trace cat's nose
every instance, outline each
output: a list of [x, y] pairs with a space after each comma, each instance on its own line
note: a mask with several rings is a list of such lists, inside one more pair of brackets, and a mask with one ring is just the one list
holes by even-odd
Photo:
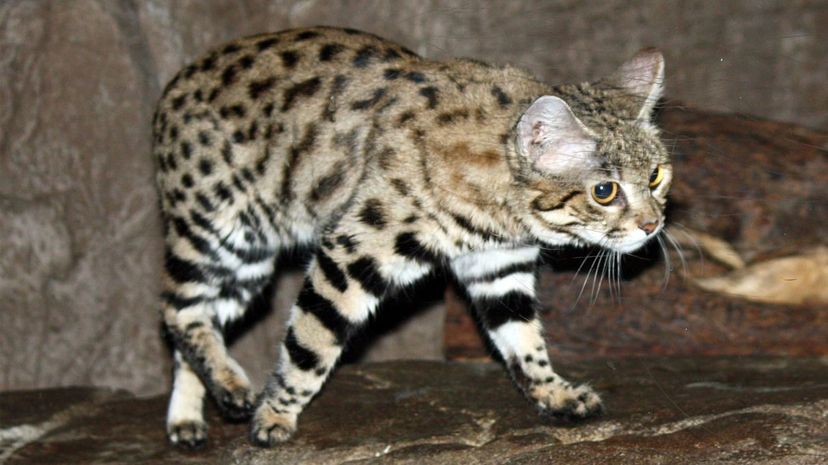
[[657, 222], [653, 221], [649, 221], [647, 222], [639, 225], [638, 227], [642, 230], [648, 235], [652, 234], [657, 228], [658, 226]]

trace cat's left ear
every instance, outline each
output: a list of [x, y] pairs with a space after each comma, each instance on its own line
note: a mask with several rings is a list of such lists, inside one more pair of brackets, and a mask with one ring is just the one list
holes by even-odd
[[640, 51], [633, 57], [622, 65], [611, 77], [611, 82], [636, 99], [639, 106], [636, 118], [641, 123], [648, 124], [651, 118], [653, 109], [663, 93], [664, 75], [664, 57], [656, 48], [649, 48]]
[[522, 155], [528, 158], [531, 164], [536, 170], [556, 176], [572, 176], [581, 171], [592, 169], [596, 163], [594, 153], [597, 144], [595, 135], [575, 116], [567, 103], [556, 96], [542, 96], [533, 102], [521, 117], [517, 125], [517, 136], [518, 148]]

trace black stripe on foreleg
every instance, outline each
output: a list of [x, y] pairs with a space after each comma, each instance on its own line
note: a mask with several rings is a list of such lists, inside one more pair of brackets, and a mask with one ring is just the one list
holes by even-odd
[[334, 334], [339, 345], [343, 344], [352, 328], [351, 323], [341, 315], [332, 302], [324, 297], [318, 294], [309, 279], [306, 279], [303, 287], [297, 299], [297, 306], [304, 311], [313, 315], [330, 331]]
[[320, 250], [317, 254], [317, 263], [329, 283], [336, 289], [341, 292], [345, 292], [348, 287], [348, 281], [343, 271], [339, 267], [327, 254]]
[[304, 371], [311, 371], [319, 365], [319, 358], [316, 353], [300, 345], [296, 338], [293, 328], [289, 328], [285, 337], [284, 343], [291, 360], [297, 367]]
[[372, 258], [365, 256], [348, 265], [347, 270], [349, 275], [359, 283], [365, 291], [378, 297], [383, 296], [390, 286], [380, 273], [376, 261]]
[[529, 321], [535, 318], [536, 314], [536, 298], [519, 291], [511, 291], [501, 296], [495, 297], [485, 297], [483, 296], [474, 298], [474, 306], [482, 319], [485, 327], [491, 330], [511, 321]]

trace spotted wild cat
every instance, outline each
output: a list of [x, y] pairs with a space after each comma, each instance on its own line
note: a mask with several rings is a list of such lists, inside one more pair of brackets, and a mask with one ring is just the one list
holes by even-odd
[[[154, 150], [167, 241], [161, 313], [174, 344], [175, 375], [166, 424], [171, 442], [193, 447], [205, 442], [207, 428], [201, 408], [208, 391], [228, 417], [251, 418], [251, 440], [269, 447], [292, 436], [298, 416], [329, 376], [350, 335], [368, 319], [385, 297], [443, 266], [451, 270], [467, 291], [482, 324], [523, 394], [544, 413], [578, 419], [601, 412], [601, 398], [586, 385], [572, 385], [551, 368], [534, 297], [539, 247], [596, 244], [622, 253], [636, 250], [661, 230], [672, 168], [650, 118], [663, 81], [663, 59], [657, 51], [643, 50], [607, 79], [577, 85], [547, 86], [521, 70], [468, 60], [431, 61], [373, 35], [349, 29], [318, 27], [245, 38], [219, 48], [182, 70], [167, 86], [154, 118]], [[278, 251], [304, 245], [315, 252], [291, 315], [276, 371], [256, 401], [243, 368], [227, 354], [222, 328], [239, 317], [272, 276]]]

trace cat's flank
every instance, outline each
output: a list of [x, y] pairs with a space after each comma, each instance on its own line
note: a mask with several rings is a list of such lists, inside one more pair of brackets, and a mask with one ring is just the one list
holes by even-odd
[[[668, 156], [649, 118], [662, 89], [663, 59], [657, 51], [642, 51], [609, 77], [592, 83], [551, 87], [518, 70], [469, 60], [429, 61], [394, 43], [360, 31], [320, 27], [245, 38], [220, 47], [181, 71], [166, 88], [154, 120], [154, 147], [166, 238], [162, 304], [164, 323], [175, 345], [175, 375], [166, 425], [171, 442], [194, 447], [207, 440], [202, 404], [208, 392], [230, 419], [252, 416], [250, 434], [253, 443], [267, 447], [288, 439], [296, 430], [298, 416], [328, 378], [351, 334], [367, 321], [385, 297], [442, 267], [450, 269], [466, 290], [486, 332], [520, 390], [541, 412], [559, 417], [585, 418], [601, 411], [601, 398], [587, 386], [570, 384], [551, 368], [534, 297], [539, 248], [594, 244], [620, 252], [634, 251], [660, 232], [671, 172]], [[296, 304], [292, 308], [277, 368], [261, 394], [255, 397], [242, 367], [228, 355], [223, 336], [223, 327], [242, 316], [249, 303], [271, 279], [279, 250], [302, 245], [316, 250]]]

